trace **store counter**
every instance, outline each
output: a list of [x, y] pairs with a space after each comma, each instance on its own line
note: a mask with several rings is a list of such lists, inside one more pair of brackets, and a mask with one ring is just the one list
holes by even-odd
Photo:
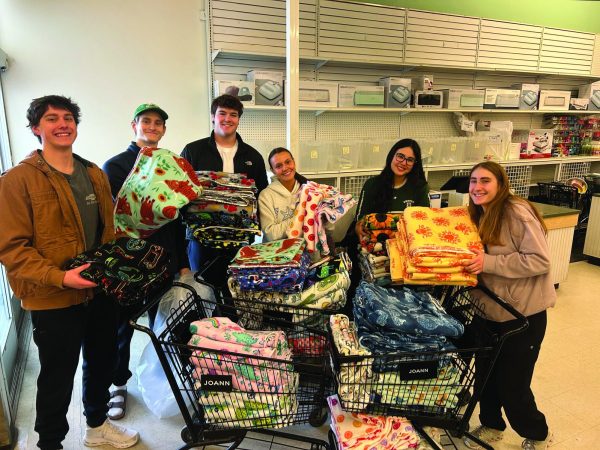
[[594, 258], [600, 258], [600, 193], [595, 193], [592, 198], [592, 199], [585, 240], [583, 253]]
[[533, 203], [542, 216], [548, 230], [548, 242], [551, 256], [552, 266], [551, 271], [554, 284], [557, 285], [562, 281], [566, 280], [569, 266], [573, 239], [574, 229], [578, 222], [579, 210], [533, 202]]

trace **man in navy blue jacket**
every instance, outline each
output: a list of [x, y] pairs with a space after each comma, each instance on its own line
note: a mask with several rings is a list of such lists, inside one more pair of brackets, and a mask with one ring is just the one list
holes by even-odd
[[[157, 147], [159, 142], [166, 132], [167, 113], [157, 105], [152, 103], [143, 103], [135, 111], [131, 125], [135, 135], [135, 139], [124, 152], [120, 153], [106, 161], [102, 168], [108, 175], [113, 197], [115, 200], [125, 180], [135, 165], [140, 149], [144, 147]], [[118, 327], [118, 347], [116, 367], [112, 382], [113, 386], [111, 393], [112, 400], [109, 404], [108, 416], [114, 420], [124, 417], [126, 411], [127, 389], [127, 380], [133, 375], [129, 369], [130, 345], [133, 334], [133, 329], [129, 324], [129, 319], [139, 306], [121, 307]], [[189, 271], [189, 264], [186, 251], [185, 228], [180, 217], [162, 227], [146, 239], [161, 246], [169, 251], [170, 261], [169, 269], [172, 276], [181, 275]], [[156, 315], [158, 304], [149, 310], [150, 326], [152, 327]]]

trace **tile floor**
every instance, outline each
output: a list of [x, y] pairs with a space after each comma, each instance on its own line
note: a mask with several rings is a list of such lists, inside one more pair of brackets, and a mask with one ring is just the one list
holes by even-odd
[[[600, 448], [600, 360], [595, 352], [600, 346], [600, 267], [582, 261], [571, 264], [568, 279], [559, 286], [557, 306], [550, 311], [548, 329], [534, 378], [533, 388], [540, 408], [546, 415], [554, 437], [552, 448], [557, 450], [590, 449]], [[145, 406], [135, 381], [130, 381], [127, 417], [119, 423], [140, 430], [142, 439], [133, 449], [169, 450], [180, 447], [183, 443], [180, 437], [183, 421], [180, 416], [164, 419], [157, 418]], [[27, 366], [17, 419], [18, 436], [16, 450], [34, 450], [37, 436], [33, 429], [35, 410], [35, 381], [38, 369], [35, 345], [32, 344]], [[77, 380], [69, 415], [70, 431], [64, 443], [65, 450], [78, 450], [83, 448], [82, 439], [85, 428], [85, 422], [81, 410], [81, 383]], [[499, 450], [519, 450], [521, 440], [512, 430], [508, 430], [502, 443], [495, 447]], [[316, 430], [307, 425], [294, 428], [293, 432], [326, 440], [327, 424]], [[139, 355], [148, 341], [146, 335], [136, 332], [134, 339], [134, 354]], [[473, 414], [472, 425], [478, 424], [477, 415]], [[266, 448], [266, 444], [255, 444], [252, 448]], [[457, 440], [456, 447], [460, 449], [466, 448]], [[289, 448], [281, 444], [278, 449]]]

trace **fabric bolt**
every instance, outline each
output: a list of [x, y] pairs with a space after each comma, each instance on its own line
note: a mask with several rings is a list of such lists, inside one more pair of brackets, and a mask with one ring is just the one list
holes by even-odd
[[306, 247], [305, 241], [300, 238], [290, 238], [253, 245], [241, 248], [235, 256], [231, 267], [238, 267], [242, 265], [245, 267], [253, 266], [260, 267], [277, 265], [280, 266], [285, 265], [291, 267], [297, 267], [301, 265], [301, 258]]
[[292, 387], [297, 384], [297, 373], [293, 372], [293, 365], [283, 360], [277, 362], [257, 357], [237, 356], [222, 352], [195, 351], [189, 361], [194, 365], [193, 378], [200, 379], [203, 374], [218, 375], [232, 375], [232, 385], [234, 389], [246, 392], [281, 393], [289, 392]]
[[404, 255], [400, 249], [398, 239], [391, 239], [386, 242], [387, 250], [389, 256], [390, 262], [390, 276], [393, 283], [402, 283], [405, 277], [406, 273], [406, 263]]
[[345, 450], [400, 450], [418, 448], [420, 438], [410, 422], [403, 417], [391, 416], [378, 416], [359, 413], [350, 413], [343, 410], [338, 396], [334, 395], [327, 398], [331, 420], [331, 427], [336, 437], [340, 449]]
[[298, 200], [293, 218], [287, 231], [287, 237], [296, 238], [304, 237], [307, 243], [307, 251], [312, 253], [317, 251], [326, 256], [330, 251], [324, 227], [325, 220], [333, 224], [347, 213], [356, 203], [352, 196], [342, 194], [331, 186], [308, 181], [301, 188], [298, 193]]
[[384, 330], [398, 331], [407, 333], [431, 335], [433, 334], [451, 337], [460, 337], [464, 331], [464, 326], [452, 316], [448, 315], [436, 299], [427, 292], [416, 292], [407, 288], [397, 289], [384, 289], [361, 281], [356, 293], [355, 308], [361, 310], [361, 315], [370, 323]]
[[216, 171], [195, 171], [196, 174], [202, 186], [209, 187], [221, 187], [245, 191], [246, 190], [250, 192], [256, 192], [257, 190], [254, 179], [248, 178], [245, 174]]
[[168, 267], [169, 259], [167, 251], [159, 245], [140, 239], [122, 237], [110, 242], [106, 243], [97, 248], [78, 255], [65, 263], [65, 269], [68, 270], [90, 262], [89, 267], [79, 273], [82, 277], [98, 284], [106, 294], [112, 296], [124, 305], [139, 303], [164, 286], [170, 278]]
[[202, 188], [191, 165], [183, 158], [166, 149], [144, 147], [140, 150], [134, 167], [124, 182], [116, 198], [114, 222], [117, 236], [124, 235], [135, 238], [143, 238], [149, 236], [163, 225], [176, 219], [179, 215], [179, 209], [185, 206], [191, 201], [196, 199], [202, 192]]
[[214, 423], [226, 427], [243, 428], [279, 428], [290, 425], [298, 408], [298, 401], [294, 394], [287, 395], [283, 394], [278, 395], [268, 394], [254, 394], [243, 392], [235, 392], [227, 393], [201, 391], [199, 397], [199, 402], [203, 407], [205, 419], [210, 423]]
[[366, 230], [396, 230], [398, 222], [402, 219], [402, 214], [388, 214], [374, 213], [372, 214], [367, 214], [364, 218], [363, 225]]
[[200, 228], [209, 227], [221, 227], [221, 226], [238, 228], [243, 229], [249, 229], [260, 230], [257, 222], [251, 218], [224, 212], [197, 212], [193, 214], [185, 214], [186, 222], [191, 225], [195, 225]]
[[473, 250], [483, 250], [477, 229], [471, 221], [466, 207], [433, 208], [417, 207], [409, 207], [404, 211], [404, 216], [410, 256], [449, 256], [454, 257], [463, 255], [467, 257], [473, 256]]
[[440, 407], [452, 409], [458, 405], [458, 397], [463, 389], [461, 381], [461, 371], [451, 362], [443, 365], [438, 371], [438, 376], [435, 378], [419, 380], [402, 380], [399, 372], [387, 372], [378, 374], [375, 378], [374, 384], [375, 400], [385, 404], [411, 406]]
[[301, 292], [310, 259], [309, 253], [305, 253], [302, 257], [302, 265], [299, 267], [286, 267], [274, 268], [258, 267], [240, 268], [229, 265], [229, 273], [237, 280], [240, 285], [241, 289], [248, 290], [271, 291], [282, 292], [286, 293]]
[[334, 257], [329, 256], [324, 258], [316, 265], [310, 266], [305, 282], [305, 289], [309, 287], [313, 284], [328, 277], [333, 274], [343, 272], [343, 271], [350, 272], [352, 264], [346, 252], [341, 252]]
[[194, 321], [189, 326], [190, 332], [199, 337], [205, 337], [216, 341], [239, 344], [247, 349], [243, 352], [248, 352], [252, 348], [285, 348], [285, 333], [282, 331], [261, 331], [247, 330], [226, 317], [213, 317]]
[[344, 271], [339, 273], [333, 274], [324, 279], [303, 290], [299, 293], [263, 292], [255, 290], [245, 290], [240, 288], [240, 284], [231, 276], [228, 281], [228, 286], [233, 297], [248, 300], [256, 300], [272, 304], [278, 304], [290, 306], [304, 307], [313, 309], [326, 310], [338, 309], [344, 306], [346, 301], [346, 293], [350, 283], [350, 278], [348, 272]]
[[188, 220], [187, 215], [193, 215], [197, 213], [207, 212], [210, 213], [225, 213], [250, 218], [256, 220], [256, 204], [252, 203], [245, 205], [237, 205], [232, 203], [224, 202], [225, 203], [210, 202], [200, 198], [190, 203], [186, 210], [186, 221]]
[[[338, 393], [344, 402], [349, 406], [353, 406], [361, 409], [366, 407], [370, 398], [370, 394], [367, 388], [368, 384], [368, 380], [372, 375], [369, 358], [359, 362], [345, 363], [340, 364], [340, 368], [338, 374]], [[343, 356], [370, 356], [370, 351], [359, 343], [358, 336], [354, 325], [345, 314], [335, 314], [330, 317], [330, 327], [332, 335], [333, 343], [339, 354]]]

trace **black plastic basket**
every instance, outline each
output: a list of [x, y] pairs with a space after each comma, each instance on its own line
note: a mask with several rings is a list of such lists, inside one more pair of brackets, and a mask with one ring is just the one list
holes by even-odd
[[[188, 291], [177, 307], [172, 309], [166, 320], [165, 329], [157, 337], [151, 330], [136, 322], [145, 310], [131, 320], [132, 327], [149, 335], [173, 392], [186, 424], [181, 437], [187, 443], [182, 449], [215, 444], [233, 443], [231, 448], [236, 448], [249, 430], [306, 443], [313, 449], [329, 449], [327, 442], [278, 431], [272, 429], [291, 425], [309, 423], [314, 426], [321, 426], [328, 416], [322, 407], [325, 393], [325, 365], [322, 360], [313, 363], [294, 357], [292, 361], [197, 347], [188, 344], [192, 335], [188, 328], [191, 322], [208, 317], [213, 308], [225, 317], [235, 317], [242, 309], [221, 304], [215, 304], [198, 296], [194, 289], [186, 285], [175, 283]], [[261, 392], [261, 388], [252, 386], [252, 380], [256, 374], [269, 377], [271, 383], [282, 387]], [[278, 329], [285, 330], [296, 326], [279, 318], [277, 322]], [[305, 330], [308, 335], [325, 337], [325, 333], [317, 330]], [[197, 356], [202, 362], [201, 369], [192, 363], [191, 356]], [[233, 388], [236, 392], [232, 394], [221, 390]], [[258, 403], [264, 406], [264, 411], [258, 411]], [[223, 371], [214, 374], [215, 367]], [[202, 373], [202, 384], [198, 377]]]
[[556, 182], [547, 183], [543, 182], [538, 182], [538, 196], [536, 197], [536, 201], [543, 203], [575, 209], [581, 210], [582, 207], [581, 196], [578, 192], [577, 188], [571, 186]]
[[[474, 288], [468, 287], [446, 295], [443, 304], [447, 312], [466, 326], [464, 335], [454, 342], [458, 350], [448, 351], [412, 352], [393, 353], [363, 356], [341, 356], [332, 343], [331, 348], [332, 367], [338, 395], [345, 411], [404, 416], [420, 426], [431, 426], [446, 429], [457, 437], [468, 433], [468, 422], [479, 399], [481, 390], [486, 382], [504, 340], [509, 336], [526, 328], [528, 324], [527, 319], [484, 287]], [[480, 304], [472, 294], [473, 289], [480, 289], [514, 316], [514, 329], [502, 335], [493, 334], [480, 315], [484, 313]], [[475, 371], [475, 359], [478, 363], [478, 372]], [[331, 335], [329, 341], [334, 342]]]

